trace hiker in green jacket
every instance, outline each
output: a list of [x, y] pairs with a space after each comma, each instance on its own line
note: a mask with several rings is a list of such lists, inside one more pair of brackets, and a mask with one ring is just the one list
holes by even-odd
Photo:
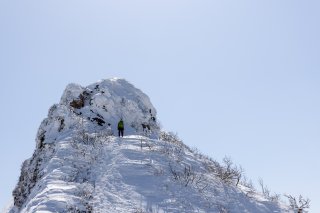
[[122, 136], [123, 138], [124, 130], [124, 124], [122, 119], [121, 119], [118, 124], [118, 131], [119, 137]]

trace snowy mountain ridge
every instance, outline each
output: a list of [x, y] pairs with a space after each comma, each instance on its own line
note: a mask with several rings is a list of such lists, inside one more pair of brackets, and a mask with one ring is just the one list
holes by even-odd
[[[257, 193], [241, 182], [241, 177], [236, 167], [226, 161], [226, 166], [222, 166], [217, 162], [184, 145], [182, 141], [173, 134], [161, 131], [158, 122], [156, 110], [151, 103], [147, 95], [123, 79], [107, 79], [85, 87], [75, 84], [69, 84], [65, 90], [59, 103], [52, 106], [49, 110], [48, 117], [41, 123], [36, 140], [36, 149], [32, 157], [24, 162], [21, 171], [19, 181], [13, 192], [14, 203], [6, 212], [12, 213], [47, 212], [79, 212], [83, 213], [124, 212], [172, 212], [176, 213], [181, 212], [240, 212], [264, 213], [271, 212], [290, 212], [287, 207], [267, 199]], [[117, 124], [121, 117], [125, 123], [125, 138], [115, 137]]]

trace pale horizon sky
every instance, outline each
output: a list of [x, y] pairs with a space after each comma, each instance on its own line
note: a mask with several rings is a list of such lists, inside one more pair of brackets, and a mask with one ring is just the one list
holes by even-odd
[[320, 136], [320, 59], [320, 27], [320, 1], [283, 0], [257, 1], [175, 0], [134, 1], [124, 0], [110, 1], [94, 0], [46, 1], [34, 0], [28, 1], [0, 0], [0, 75], [2, 91], [2, 99], [0, 107], [2, 142], [0, 157], [0, 209], [6, 205], [18, 180], [22, 162], [31, 156], [35, 147], [35, 136], [41, 121], [46, 117], [49, 107], [58, 102], [66, 85], [72, 82], [85, 86], [104, 78], [120, 77], [126, 79], [147, 94], [158, 111], [158, 117], [164, 129], [178, 133], [187, 145], [198, 148], [202, 152], [219, 161], [225, 156], [230, 156], [236, 164], [242, 165], [248, 177], [256, 182], [261, 177], [271, 191], [282, 194], [302, 195], [311, 199], [310, 213], [320, 212], [320, 165], [319, 146]]

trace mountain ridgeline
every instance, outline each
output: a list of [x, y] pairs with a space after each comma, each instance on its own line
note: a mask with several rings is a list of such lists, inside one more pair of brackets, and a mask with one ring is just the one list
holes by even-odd
[[[36, 148], [32, 157], [23, 163], [19, 180], [13, 192], [13, 204], [5, 211], [10, 213], [29, 212], [89, 213], [93, 212], [102, 213], [108, 212], [113, 213], [137, 213], [158, 212], [162, 213], [201, 212], [225, 213], [230, 212], [238, 213], [247, 212], [257, 213], [278, 212], [291, 212], [288, 207], [282, 204], [276, 196], [265, 196], [257, 192], [250, 183], [244, 179], [242, 169], [234, 164], [230, 159], [226, 158], [220, 163], [188, 147], [174, 134], [161, 130], [158, 121], [157, 112], [147, 95], [125, 80], [114, 78], [100, 81], [85, 87], [75, 84], [69, 84], [66, 88], [59, 103], [52, 106], [39, 128], [36, 139]], [[117, 136], [117, 123], [123, 118], [125, 129], [125, 135], [122, 139]]]

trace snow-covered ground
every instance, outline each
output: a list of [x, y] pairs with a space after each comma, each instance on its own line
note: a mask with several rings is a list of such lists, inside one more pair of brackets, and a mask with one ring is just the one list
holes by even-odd
[[[21, 171], [19, 182], [13, 192], [14, 204], [4, 212], [16, 213], [21, 212], [80, 212], [84, 213], [94, 212], [98, 213], [137, 212], [236, 212], [264, 213], [271, 212], [288, 212], [287, 207], [265, 198], [237, 179], [237, 175], [228, 173], [238, 170], [232, 165], [223, 167], [217, 162], [189, 148], [173, 135], [160, 131], [155, 109], [145, 94], [123, 79], [109, 79], [84, 87], [74, 84], [68, 85], [59, 103], [52, 106], [49, 111], [48, 116], [41, 124], [36, 139], [36, 149], [32, 157], [24, 162]], [[125, 138], [116, 137], [117, 122], [122, 118], [125, 124]]]
[[[158, 140], [152, 140], [146, 137], [133, 135], [120, 138], [98, 134], [90, 134], [85, 143], [76, 140], [72, 137], [65, 138], [46, 148], [46, 155], [43, 160], [44, 164], [40, 166], [43, 172], [42, 178], [38, 180], [23, 206], [20, 212], [77, 212], [77, 210], [89, 212], [190, 212], [287, 212], [277, 204], [269, 201], [258, 194], [247, 195], [243, 185], [226, 184], [206, 169], [205, 165], [209, 163], [206, 158], [202, 159], [182, 144], [173, 144], [169, 142]], [[186, 167], [190, 169], [193, 180], [187, 184], [188, 177], [175, 178], [172, 170], [183, 173]]]

